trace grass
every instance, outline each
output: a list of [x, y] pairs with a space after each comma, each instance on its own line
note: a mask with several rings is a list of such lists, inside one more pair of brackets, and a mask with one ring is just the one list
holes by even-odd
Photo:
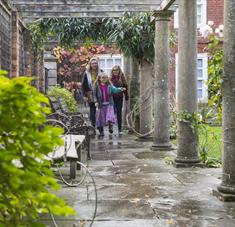
[[222, 156], [222, 127], [218, 127], [218, 126], [215, 127], [207, 125], [203, 125], [203, 129], [201, 130], [199, 130], [199, 151], [203, 149], [207, 152], [208, 157], [213, 158], [219, 160], [221, 160]]
[[[199, 132], [199, 152], [202, 160], [209, 166], [215, 167], [218, 165], [215, 163], [221, 163], [222, 155], [222, 127], [206, 125], [205, 124], [200, 127]], [[177, 140], [172, 140], [171, 142], [176, 145], [177, 145]]]

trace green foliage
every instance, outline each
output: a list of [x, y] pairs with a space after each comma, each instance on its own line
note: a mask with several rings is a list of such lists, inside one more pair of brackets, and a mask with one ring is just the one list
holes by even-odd
[[206, 103], [198, 103], [198, 112], [201, 117], [201, 122], [204, 123], [214, 125], [221, 125], [221, 122], [218, 118], [217, 114], [217, 110], [214, 108], [212, 108], [210, 104]]
[[45, 115], [49, 113], [48, 103], [48, 99], [30, 85], [30, 79], [22, 77], [11, 80], [0, 75], [0, 161], [0, 226], [40, 226], [38, 219], [41, 214], [52, 213], [58, 215], [66, 215], [75, 214], [73, 209], [65, 205], [64, 201], [55, 196], [51, 191], [60, 188], [57, 183], [50, 168], [50, 162], [44, 158], [48, 153], [53, 151], [54, 147], [62, 143], [60, 136], [62, 132], [59, 128], [54, 128], [50, 126], [44, 127], [40, 127], [46, 120]]
[[222, 137], [222, 131], [221, 127], [212, 127], [207, 124], [205, 124], [206, 119], [203, 119], [201, 115], [196, 113], [191, 114], [186, 111], [182, 111], [182, 112], [178, 114], [178, 120], [187, 123], [191, 127], [192, 131], [195, 135], [198, 140], [200, 158], [204, 164], [208, 167], [221, 167], [221, 157]]
[[57, 38], [60, 45], [67, 47], [73, 47], [75, 42], [86, 43], [86, 45], [93, 43], [107, 43], [107, 37], [105, 33], [106, 31], [104, 28], [103, 19], [99, 18], [50, 18], [48, 19], [43, 19], [35, 23], [29, 24], [28, 27], [30, 29], [31, 35], [32, 45], [34, 49], [38, 50], [43, 46], [43, 42], [51, 37]]
[[62, 88], [58, 86], [52, 86], [54, 87], [50, 87], [48, 91], [48, 96], [57, 98], [61, 98], [65, 100], [66, 105], [67, 105], [70, 112], [72, 113], [77, 111], [78, 110], [78, 106], [76, 100], [74, 98], [73, 94], [71, 92], [64, 88]]
[[208, 88], [209, 100], [208, 102], [209, 106], [216, 110], [218, 114], [218, 118], [221, 123], [222, 115], [222, 102], [221, 87], [223, 80], [223, 68], [222, 70], [223, 62], [222, 64], [223, 58], [223, 51], [221, 45], [221, 41], [216, 38], [215, 36], [211, 35], [209, 39], [210, 39], [210, 41], [208, 47], [210, 55], [210, 57], [208, 65]]
[[51, 33], [50, 34], [50, 30], [43, 22], [42, 24], [42, 20], [39, 21], [34, 23], [29, 24], [28, 27], [30, 31], [30, 32], [31, 50], [34, 56], [39, 58], [40, 57], [40, 53], [44, 50], [44, 44], [48, 37]]
[[124, 16], [124, 17], [116, 19], [110, 19], [106, 21], [106, 26], [109, 30], [108, 36], [110, 40], [114, 42], [123, 52], [127, 56], [131, 56], [135, 57], [139, 61], [145, 60], [153, 63], [154, 57], [154, 51], [155, 29], [155, 24], [151, 22], [150, 13], [144, 13], [136, 15], [129, 13]]
[[166, 156], [165, 158], [164, 156], [164, 160], [167, 165], [171, 165], [175, 162], [174, 161], [173, 157]]
[[[123, 52], [127, 56], [132, 56], [140, 61], [145, 60], [149, 62], [154, 62], [154, 51], [155, 29], [155, 23], [151, 22], [151, 13], [142, 13], [138, 15], [127, 13], [124, 17], [118, 18], [67, 18], [60, 18], [44, 19], [35, 24], [29, 25], [32, 35], [33, 44], [37, 50], [46, 37], [47, 36], [51, 35], [57, 38], [60, 44], [60, 45], [69, 47], [73, 46], [75, 42], [85, 43], [89, 45], [91, 43], [115, 43]], [[173, 33], [170, 34], [170, 45], [173, 46], [175, 42], [175, 37]]]
[[204, 124], [200, 127], [199, 132], [199, 151], [200, 157], [203, 163], [208, 167], [221, 167], [221, 157], [222, 137], [222, 128], [220, 127], [212, 127], [208, 125]]
[[177, 133], [177, 125], [173, 123], [170, 125], [169, 131], [170, 139], [176, 139]]
[[178, 114], [178, 120], [182, 122], [187, 123], [192, 130], [192, 131], [198, 138], [198, 131], [200, 126], [201, 120], [200, 115], [196, 113], [192, 113], [192, 114], [185, 110], [179, 113]]

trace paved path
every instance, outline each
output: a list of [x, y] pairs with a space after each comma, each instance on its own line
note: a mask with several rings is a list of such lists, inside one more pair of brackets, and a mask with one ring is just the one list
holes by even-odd
[[[98, 198], [98, 207], [97, 214], [93, 227], [162, 227], [170, 226], [191, 227], [231, 227], [235, 226], [235, 203], [224, 203], [218, 200], [212, 194], [212, 190], [220, 183], [221, 169], [197, 168], [176, 168], [165, 163], [164, 157], [175, 157], [175, 151], [150, 151], [151, 142], [136, 142], [134, 136], [125, 134], [120, 137], [115, 135], [109, 136], [106, 131], [106, 136], [102, 139], [93, 139], [91, 149], [92, 159], [89, 163], [89, 167], [94, 177], [97, 186]], [[78, 211], [78, 217], [82, 220], [86, 220], [91, 218], [94, 207], [94, 190], [92, 185], [88, 181], [88, 186], [77, 188], [69, 188], [63, 187], [58, 194], [62, 196]], [[62, 227], [73, 226], [89, 226], [87, 222], [74, 225], [79, 220], [72, 219], [68, 220], [60, 219], [58, 225]]]

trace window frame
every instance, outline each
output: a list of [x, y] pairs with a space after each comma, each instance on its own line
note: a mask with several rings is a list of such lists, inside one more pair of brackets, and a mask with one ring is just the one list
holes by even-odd
[[109, 76], [110, 72], [105, 71], [110, 69], [107, 66], [107, 60], [112, 59], [113, 61], [113, 67], [115, 64], [115, 59], [121, 59], [121, 64], [120, 66], [123, 71], [124, 62], [124, 58], [122, 54], [100, 54], [102, 55], [97, 55], [97, 56], [99, 60], [99, 64], [101, 60], [105, 60], [105, 68], [101, 68], [103, 67], [100, 68], [105, 72], [108, 73]]
[[[197, 23], [197, 28], [200, 28], [206, 25], [207, 23], [207, 0], [201, 0], [201, 4], [200, 5], [202, 5], [201, 18], [201, 23]], [[178, 12], [178, 8], [177, 8], [174, 14], [174, 28], [177, 29], [179, 28], [179, 21], [178, 16], [179, 16]], [[199, 4], [197, 1], [197, 5], [199, 5]]]
[[[198, 102], [205, 103], [209, 102], [208, 101], [208, 87], [206, 83], [208, 79], [208, 54], [206, 53], [198, 53], [197, 56], [197, 60], [200, 59], [202, 59], [203, 66], [202, 67], [203, 71], [202, 72], [202, 78], [201, 76], [200, 81], [202, 81], [202, 98], [199, 98], [198, 96]], [[178, 53], [176, 53], [175, 56], [175, 82], [176, 80], [175, 87], [175, 94], [177, 98], [177, 93], [178, 87], [177, 89], [178, 85], [177, 77], [178, 71]], [[197, 76], [197, 91], [199, 90], [198, 86], [198, 82], [199, 80]], [[198, 71], [198, 66], [197, 69]]]

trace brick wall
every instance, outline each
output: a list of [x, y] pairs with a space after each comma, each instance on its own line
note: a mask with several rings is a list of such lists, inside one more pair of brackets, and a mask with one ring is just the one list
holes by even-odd
[[11, 78], [25, 75], [30, 77], [32, 74], [32, 56], [30, 52], [30, 36], [28, 31], [25, 27], [21, 20], [17, 11], [12, 6], [9, 0], [0, 0], [0, 68], [8, 71], [10, 73], [7, 75]]
[[19, 46], [20, 48], [20, 42], [19, 37], [20, 39], [19, 30], [19, 17], [17, 12], [16, 11], [12, 11], [12, 40], [11, 44], [12, 50], [12, 56], [11, 60], [12, 66], [12, 74], [11, 72], [12, 77], [18, 77], [19, 75], [19, 67], [20, 69], [19, 60], [19, 55], [20, 51]]
[[11, 70], [11, 12], [8, 5], [0, 1], [0, 68], [8, 71], [9, 73]]
[[221, 24], [223, 24], [223, 8], [224, 0], [207, 0], [207, 20], [210, 21], [214, 21], [215, 25], [218, 26]]
[[[217, 27], [222, 24], [223, 24], [223, 4], [224, 0], [207, 0], [207, 21], [213, 21], [215, 25], [215, 27]], [[175, 73], [176, 75], [175, 68], [175, 55], [178, 51], [178, 49], [177, 44], [172, 50], [171, 48], [172, 56], [169, 75], [170, 79], [170, 89], [171, 95], [175, 96]], [[205, 48], [207, 44], [205, 40], [201, 39], [199, 35], [198, 37], [198, 53], [202, 53], [206, 52], [206, 49]], [[173, 24], [173, 17], [170, 25], [172, 31], [174, 29]]]

